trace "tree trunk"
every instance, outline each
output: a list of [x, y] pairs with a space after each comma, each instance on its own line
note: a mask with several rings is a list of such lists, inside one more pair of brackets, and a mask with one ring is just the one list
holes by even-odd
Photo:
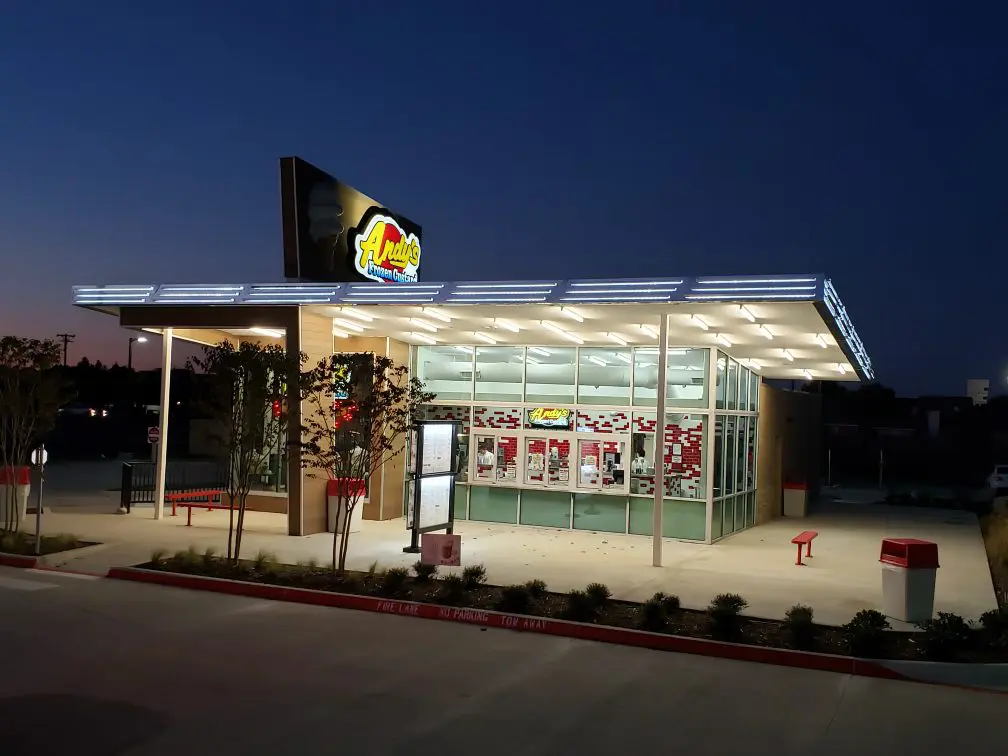
[[235, 539], [234, 561], [237, 565], [240, 557], [240, 551], [243, 531], [244, 517], [247, 499], [247, 491], [240, 495], [239, 511]]
[[227, 548], [227, 558], [229, 562], [232, 558], [233, 551], [232, 547], [235, 521], [234, 502], [234, 497], [229, 491], [228, 493], [230, 501], [229, 510], [229, 526]]

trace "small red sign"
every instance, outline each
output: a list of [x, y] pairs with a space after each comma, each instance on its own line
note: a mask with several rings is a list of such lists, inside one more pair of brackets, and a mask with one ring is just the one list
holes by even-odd
[[160, 440], [160, 431], [159, 427], [155, 426], [150, 426], [147, 431], [147, 437], [148, 443], [153, 444], [157, 444]]
[[421, 562], [427, 565], [450, 566], [460, 566], [461, 560], [461, 536], [457, 534], [445, 534], [423, 533], [421, 539]]

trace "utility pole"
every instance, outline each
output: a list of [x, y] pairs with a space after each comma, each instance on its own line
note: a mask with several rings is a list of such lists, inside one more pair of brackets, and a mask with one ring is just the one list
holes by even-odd
[[66, 367], [68, 358], [68, 345], [75, 340], [75, 334], [61, 333], [57, 334], [57, 338], [63, 341], [63, 366]]

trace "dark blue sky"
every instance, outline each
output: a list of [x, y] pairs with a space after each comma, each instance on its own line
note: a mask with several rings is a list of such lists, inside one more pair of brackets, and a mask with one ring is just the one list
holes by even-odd
[[[79, 334], [71, 355], [125, 361], [125, 338], [111, 320], [68, 306], [73, 283], [234, 282], [278, 280], [283, 276], [276, 158], [297, 153], [424, 225], [424, 279], [825, 272], [833, 277], [884, 382], [904, 393], [963, 393], [968, 376], [1005, 381], [1008, 347], [1004, 300], [1008, 279], [1005, 140], [1008, 133], [1008, 54], [1003, 35], [1008, 13], [1000, 3], [726, 1], [590, 3], [288, 2], [181, 0], [158, 4], [105, 0], [95, 3], [34, 1], [5, 7], [0, 43], [0, 331], [40, 335], [69, 330]], [[641, 228], [634, 247], [620, 241], [628, 228]]]

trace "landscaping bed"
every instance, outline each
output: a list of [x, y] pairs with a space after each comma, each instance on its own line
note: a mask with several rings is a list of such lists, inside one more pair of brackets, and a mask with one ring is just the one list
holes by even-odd
[[[0, 534], [0, 554], [8, 554], [18, 556], [35, 556], [36, 537], [33, 533], [15, 532]], [[94, 545], [94, 542], [84, 541], [70, 534], [60, 534], [56, 535], [42, 535], [39, 556], [45, 556]]]
[[794, 606], [785, 621], [750, 618], [740, 615], [747, 605], [743, 597], [732, 594], [716, 595], [706, 611], [682, 609], [677, 597], [660, 593], [643, 603], [613, 600], [606, 586], [596, 583], [568, 593], [551, 592], [541, 580], [518, 585], [498, 586], [487, 584], [484, 567], [472, 564], [461, 571], [438, 575], [437, 569], [417, 563], [412, 569], [398, 568], [379, 570], [375, 564], [368, 572], [348, 571], [341, 575], [311, 562], [297, 565], [280, 564], [267, 552], [236, 564], [222, 559], [212, 549], [202, 554], [192, 549], [170, 556], [157, 553], [139, 568], [271, 585], [484, 610], [649, 631], [692, 638], [735, 642], [758, 647], [792, 649], [858, 657], [909, 660], [937, 660], [981, 663], [1008, 662], [1008, 612], [990, 612], [976, 628], [953, 615], [943, 613], [916, 632], [891, 632], [883, 615], [873, 610], [863, 610], [842, 628], [814, 624], [810, 607]]

